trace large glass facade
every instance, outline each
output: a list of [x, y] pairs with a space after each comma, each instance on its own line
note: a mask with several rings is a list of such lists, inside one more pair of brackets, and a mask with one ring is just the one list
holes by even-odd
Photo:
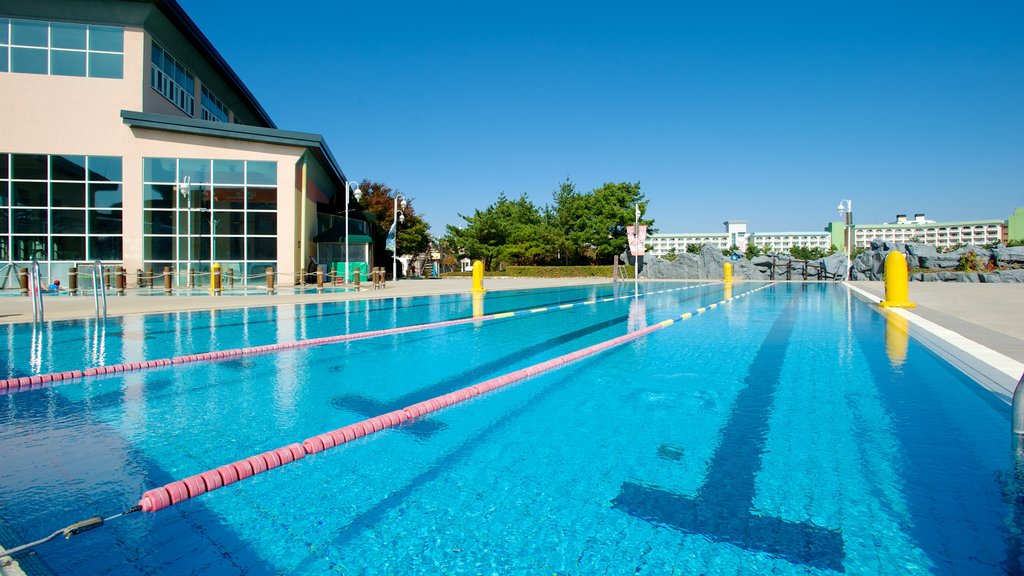
[[0, 261], [28, 262], [34, 259], [47, 265], [52, 276], [64, 276], [69, 268], [77, 263], [96, 260], [121, 261], [123, 240], [122, 227], [122, 161], [121, 157], [72, 155], [18, 154], [0, 153]]
[[124, 31], [121, 27], [105, 26], [35, 20], [0, 18], [0, 72], [123, 79], [124, 53], [123, 39]]
[[230, 269], [237, 281], [243, 282], [246, 276], [262, 274], [267, 266], [276, 268], [277, 252], [277, 168], [275, 162], [173, 158], [143, 158], [143, 234], [145, 268], [159, 274], [166, 265], [178, 271], [179, 283], [184, 282], [189, 268], [197, 271], [197, 284], [208, 284], [208, 273], [213, 262], [220, 263], [225, 274]]

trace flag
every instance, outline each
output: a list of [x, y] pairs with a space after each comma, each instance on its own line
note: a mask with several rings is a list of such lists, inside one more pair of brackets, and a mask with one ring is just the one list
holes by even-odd
[[394, 253], [396, 248], [395, 241], [397, 220], [394, 220], [392, 225], [386, 237], [385, 250], [390, 251]]

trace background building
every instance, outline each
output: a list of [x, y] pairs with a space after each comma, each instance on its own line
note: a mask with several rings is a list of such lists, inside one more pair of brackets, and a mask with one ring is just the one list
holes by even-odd
[[[343, 215], [346, 176], [320, 135], [279, 130], [238, 76], [174, 0], [6, 0], [0, 7], [0, 196], [0, 260], [22, 265], [36, 258], [50, 277], [63, 278], [71, 266], [97, 260], [160, 273], [165, 265], [176, 269], [181, 283], [188, 267], [204, 273], [216, 261], [239, 276], [262, 273], [267, 266], [288, 274], [299, 270], [318, 252], [312, 238], [333, 226], [320, 220]], [[362, 220], [352, 220], [352, 260], [369, 260], [367, 229]]]
[[[1010, 240], [1024, 240], [1024, 208], [1017, 208], [1007, 220], [993, 220], [941, 222], [926, 219], [923, 213], [915, 214], [912, 220], [904, 214], [898, 214], [895, 222], [880, 224], [854, 224], [854, 247], [869, 247], [872, 240], [881, 239], [893, 242], [915, 242], [931, 244], [945, 249], [960, 245], [981, 245], [1006, 242]], [[722, 233], [685, 233], [648, 235], [652, 255], [662, 256], [673, 250], [677, 253], [685, 252], [687, 244], [710, 244], [723, 250], [735, 245], [743, 251], [749, 243], [778, 252], [786, 252], [792, 247], [829, 249], [834, 246], [841, 251], [845, 249], [843, 222], [831, 222], [823, 232], [746, 232], [746, 221], [724, 221], [726, 231]]]

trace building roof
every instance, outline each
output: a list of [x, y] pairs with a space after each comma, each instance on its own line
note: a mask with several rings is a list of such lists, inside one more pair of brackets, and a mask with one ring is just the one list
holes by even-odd
[[327, 145], [322, 135], [269, 128], [192, 119], [177, 116], [121, 110], [122, 121], [128, 126], [195, 135], [274, 144], [306, 148], [316, 157], [340, 189], [344, 189], [344, 183], [348, 180]]
[[135, 2], [151, 3], [161, 11], [195, 46], [202, 53], [224, 78], [228, 82], [244, 97], [253, 110], [267, 126], [276, 129], [276, 125], [258, 101], [223, 57], [179, 4], [174, 0], [127, 0]]
[[911, 221], [904, 223], [863, 224], [854, 223], [853, 228], [887, 228], [902, 229], [925, 228], [948, 227], [976, 226], [983, 225], [1001, 225], [1006, 223], [1006, 220], [993, 219], [991, 220], [961, 221], [919, 223]]

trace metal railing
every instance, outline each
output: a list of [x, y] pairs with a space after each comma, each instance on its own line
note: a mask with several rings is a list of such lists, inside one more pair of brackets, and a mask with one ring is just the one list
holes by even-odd
[[102, 301], [102, 319], [106, 321], [107, 315], [107, 309], [106, 286], [104, 281], [103, 266], [101, 260], [96, 260], [93, 264], [92, 276], [95, 314], [97, 319], [101, 318], [100, 313], [101, 309], [100, 305]]
[[44, 314], [42, 296], [42, 285], [39, 262], [34, 259], [32, 260], [28, 278], [29, 284], [29, 294], [32, 302], [33, 322], [40, 323], [44, 322]]

